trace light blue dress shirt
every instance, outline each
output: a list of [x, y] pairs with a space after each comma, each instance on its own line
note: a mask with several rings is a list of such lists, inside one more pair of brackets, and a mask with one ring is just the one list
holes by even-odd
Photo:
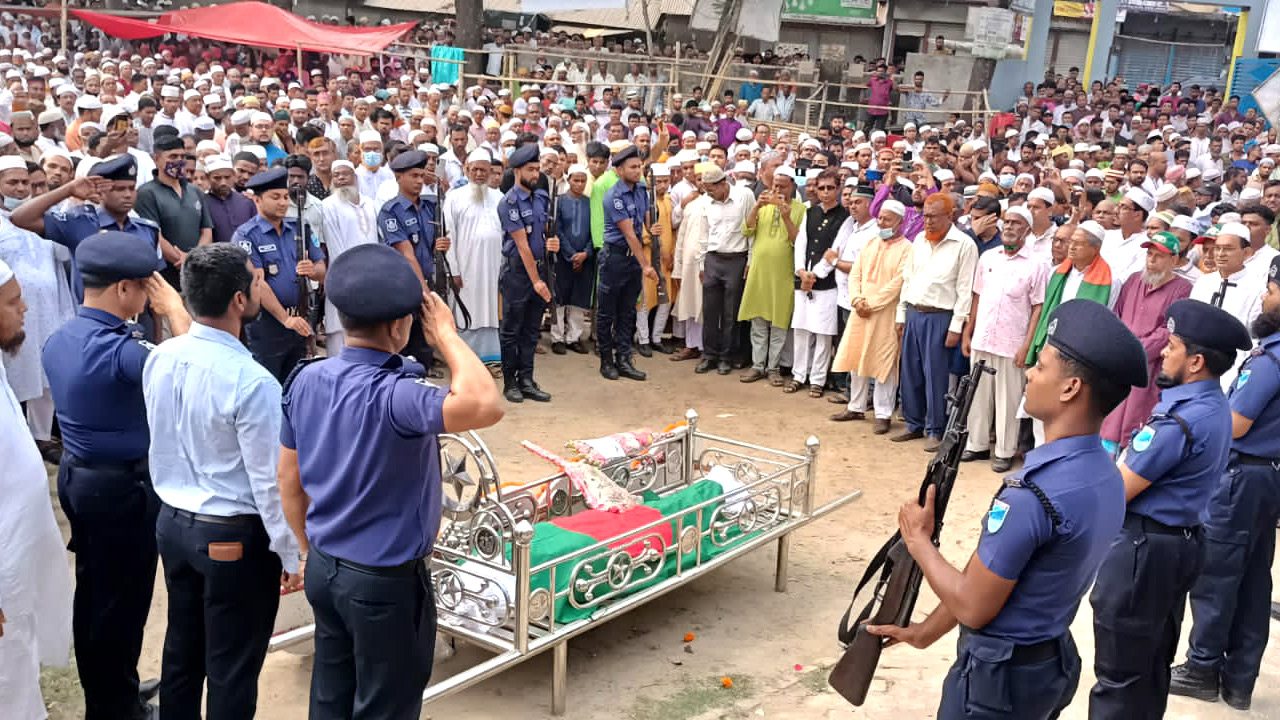
[[143, 389], [151, 435], [149, 455], [150, 472], [156, 493], [166, 505], [193, 513], [222, 516], [260, 514], [270, 541], [270, 548], [280, 557], [285, 572], [295, 573], [299, 565], [299, 546], [284, 517], [276, 479], [281, 421], [281, 384], [255, 360], [238, 339], [221, 330], [194, 322], [187, 334], [162, 343], [150, 355], [143, 370]]

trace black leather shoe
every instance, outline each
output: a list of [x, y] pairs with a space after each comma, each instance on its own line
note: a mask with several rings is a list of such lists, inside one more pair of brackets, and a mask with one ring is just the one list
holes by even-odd
[[609, 380], [618, 380], [620, 375], [618, 368], [612, 363], [602, 363], [600, 367], [600, 374], [605, 378]]
[[617, 366], [618, 373], [621, 377], [637, 381], [642, 381], [646, 380], [646, 374], [635, 367], [629, 358], [623, 358], [618, 361]]
[[552, 353], [559, 355], [565, 355], [567, 351], [567, 347], [565, 343], [561, 342], [553, 342], [552, 347]]
[[708, 372], [714, 368], [717, 362], [712, 358], [704, 356], [695, 369], [695, 373], [704, 374]]
[[960, 462], [969, 462], [979, 460], [990, 459], [990, 450], [974, 451], [964, 450], [960, 458]]
[[1241, 711], [1248, 711], [1251, 706], [1251, 693], [1234, 692], [1224, 684], [1221, 688], [1221, 696], [1224, 702], [1233, 709]]
[[1170, 685], [1170, 694], [1183, 696], [1210, 702], [1216, 702], [1219, 695], [1219, 676], [1215, 670], [1196, 667], [1189, 663], [1185, 663], [1171, 668]]
[[635, 345], [635, 350], [642, 356], [647, 358], [652, 357], [653, 351], [648, 343], [644, 343]]
[[519, 387], [509, 384], [504, 387], [503, 395], [506, 400], [513, 403], [519, 403], [523, 402], [524, 397]]
[[727, 375], [731, 373], [733, 369], [733, 365], [727, 361], [721, 361], [718, 363], [717, 370], [718, 375]]
[[152, 678], [143, 680], [139, 683], [139, 697], [144, 702], [151, 700], [158, 694], [159, 686], [160, 682], [158, 678]]
[[1013, 458], [1006, 458], [994, 457], [991, 462], [991, 468], [993, 472], [1002, 473], [1009, 471], [1013, 464]]
[[548, 402], [553, 398], [550, 394], [544, 391], [530, 378], [522, 378], [519, 386], [519, 390], [523, 397], [538, 402]]
[[670, 355], [673, 351], [664, 341], [658, 341], [660, 342], [650, 344], [653, 351], [662, 354]]
[[587, 354], [590, 352], [585, 345], [582, 340], [577, 340], [567, 345], [568, 349], [578, 354]]

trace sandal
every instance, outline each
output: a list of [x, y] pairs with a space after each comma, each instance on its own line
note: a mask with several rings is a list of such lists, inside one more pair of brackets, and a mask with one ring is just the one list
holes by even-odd
[[785, 384], [783, 388], [783, 392], [788, 394], [797, 392], [800, 388], [802, 384], [794, 379], [789, 381]]
[[809, 390], [809, 397], [814, 398], [821, 398], [824, 394], [824, 390], [823, 386], [815, 384], [811, 384]]
[[768, 372], [768, 379], [771, 386], [776, 387], [780, 387], [783, 385], [784, 381], [780, 371], [776, 370], [772, 370]]

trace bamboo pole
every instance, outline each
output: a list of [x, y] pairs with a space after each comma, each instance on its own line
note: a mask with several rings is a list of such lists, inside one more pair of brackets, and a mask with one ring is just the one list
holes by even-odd
[[61, 52], [65, 55], [70, 55], [68, 48], [68, 0], [62, 0], [60, 8], [60, 28]]

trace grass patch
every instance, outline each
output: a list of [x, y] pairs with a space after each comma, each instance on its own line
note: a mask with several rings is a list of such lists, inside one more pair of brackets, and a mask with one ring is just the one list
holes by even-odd
[[629, 720], [686, 720], [716, 708], [726, 706], [753, 695], [755, 691], [753, 679], [745, 675], [733, 675], [733, 688], [723, 688], [720, 676], [710, 676], [695, 680], [687, 680], [667, 697], [659, 699], [641, 697], [632, 706], [628, 714]]
[[827, 692], [830, 688], [828, 684], [828, 678], [830, 670], [830, 666], [819, 666], [811, 669], [803, 671], [801, 675], [800, 683], [810, 695], [815, 695]]

